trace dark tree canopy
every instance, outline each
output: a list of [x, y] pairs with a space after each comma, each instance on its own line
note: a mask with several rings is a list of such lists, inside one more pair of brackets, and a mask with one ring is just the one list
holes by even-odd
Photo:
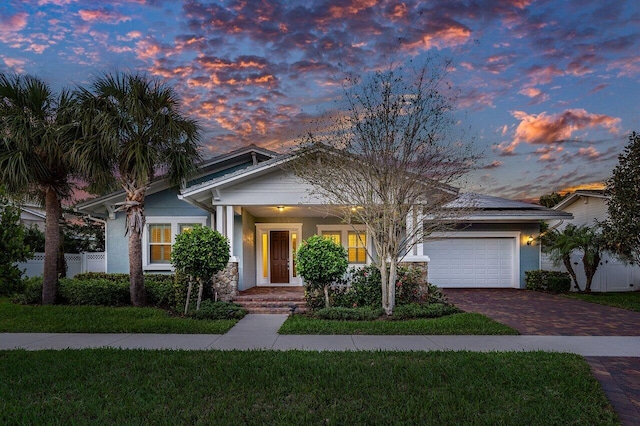
[[604, 234], [610, 249], [622, 259], [628, 262], [640, 263], [640, 134], [633, 132], [629, 137], [629, 143], [619, 157], [619, 164], [613, 169], [613, 174], [607, 183], [606, 194], [610, 196], [608, 203], [608, 219], [603, 225]]
[[539, 204], [543, 206], [548, 208], [552, 208], [566, 198], [570, 194], [568, 193], [562, 195], [555, 191], [551, 193], [543, 195], [539, 198]]

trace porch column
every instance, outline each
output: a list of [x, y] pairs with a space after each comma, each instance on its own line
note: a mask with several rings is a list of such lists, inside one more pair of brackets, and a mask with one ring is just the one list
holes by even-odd
[[230, 247], [230, 255], [233, 259], [234, 255], [234, 240], [233, 236], [234, 232], [234, 206], [225, 206], [226, 210], [226, 232], [225, 236], [228, 238]]
[[[424, 248], [424, 240], [423, 227], [424, 215], [418, 212], [412, 207], [407, 217], [407, 232], [411, 248], [405, 257], [404, 261], [416, 261], [423, 262], [425, 261]], [[428, 263], [428, 256], [426, 260]], [[410, 260], [415, 259], [417, 260]]]
[[223, 235], [227, 235], [225, 233], [223, 215], [224, 217], [224, 206], [216, 206], [216, 216], [215, 221], [216, 231]]

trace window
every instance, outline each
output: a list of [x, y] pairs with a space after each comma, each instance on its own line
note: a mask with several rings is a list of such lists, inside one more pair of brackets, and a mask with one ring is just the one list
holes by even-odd
[[366, 263], [366, 235], [364, 232], [360, 232], [348, 231], [348, 262], [356, 264], [362, 264]]
[[335, 242], [342, 245], [347, 251], [349, 264], [366, 264], [368, 260], [367, 257], [367, 240], [365, 228], [362, 226], [356, 226], [355, 228], [351, 225], [317, 225], [318, 234], [325, 238], [330, 239]]
[[341, 232], [339, 231], [323, 231], [322, 234], [323, 238], [331, 240], [337, 244], [341, 244]]
[[146, 218], [147, 223], [143, 235], [143, 268], [146, 270], [171, 270], [171, 252], [172, 246], [175, 241], [175, 235], [184, 232], [188, 232], [196, 225], [206, 226], [207, 217], [157, 217], [151, 216]]
[[149, 252], [150, 254], [149, 263], [158, 263], [163, 264], [170, 263], [171, 247], [171, 242], [172, 238], [171, 231], [171, 224], [149, 224], [149, 231], [150, 236], [149, 241], [150, 248]]

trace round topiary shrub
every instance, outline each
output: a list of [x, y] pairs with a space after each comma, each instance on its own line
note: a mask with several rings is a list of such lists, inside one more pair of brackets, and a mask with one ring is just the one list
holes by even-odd
[[348, 267], [347, 252], [345, 248], [331, 240], [315, 235], [302, 242], [297, 253], [297, 270], [299, 275], [303, 278], [308, 289], [311, 293], [321, 291], [324, 293], [325, 307], [330, 307], [329, 294], [329, 286], [335, 281], [344, 275]]
[[188, 311], [188, 306], [192, 285], [195, 280], [199, 285], [199, 290], [196, 311], [200, 306], [204, 285], [213, 279], [213, 275], [225, 268], [230, 258], [230, 249], [228, 240], [218, 232], [206, 227], [197, 225], [192, 229], [176, 236], [171, 255], [171, 262], [176, 269], [177, 273], [189, 277], [189, 286], [185, 306], [185, 315]]

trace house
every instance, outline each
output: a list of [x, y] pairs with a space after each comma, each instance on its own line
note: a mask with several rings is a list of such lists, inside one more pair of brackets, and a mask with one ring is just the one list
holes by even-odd
[[[231, 248], [230, 275], [237, 274], [238, 290], [245, 290], [255, 286], [302, 286], [302, 281], [296, 270], [294, 254], [301, 241], [315, 234], [328, 236], [347, 247], [351, 266], [367, 263], [365, 248], [371, 250], [372, 245], [362, 226], [347, 225], [327, 212], [326, 203], [314, 196], [309, 185], [291, 173], [285, 166], [290, 157], [252, 145], [215, 158], [201, 165], [198, 174], [180, 190], [171, 189], [166, 180], [160, 179], [150, 185], [145, 202], [146, 223], [143, 234], [143, 269], [148, 272], [167, 272], [171, 270], [170, 253], [175, 235], [195, 224], [212, 227], [229, 238]], [[540, 220], [571, 219], [571, 214], [525, 203], [481, 195], [475, 195], [477, 207], [461, 231], [437, 235], [418, 245], [404, 258], [405, 262], [428, 263], [429, 281], [443, 287], [495, 287], [524, 288], [524, 271], [540, 268], [540, 246], [529, 244], [539, 233]], [[79, 204], [76, 208], [83, 213], [106, 219], [106, 272], [128, 272], [128, 256], [124, 214], [116, 211], [116, 204], [124, 200], [124, 192], [120, 191]]]
[[[602, 190], [577, 190], [552, 208], [557, 211], [571, 213], [574, 219], [560, 223], [556, 222], [549, 223], [561, 229], [569, 223], [578, 226], [582, 225], [593, 226], [598, 221], [605, 221], [608, 217], [608, 211], [607, 202], [609, 198]], [[593, 278], [592, 291], [599, 292], [631, 291], [640, 289], [640, 266], [627, 265], [611, 254], [604, 253], [599, 266]], [[582, 287], [586, 281], [581, 259], [581, 254], [577, 252], [572, 255], [572, 261], [578, 280]], [[554, 266], [543, 255], [543, 268], [548, 269], [565, 270], [564, 266]]]
[[31, 202], [27, 202], [20, 205], [20, 222], [27, 227], [36, 226], [40, 231], [44, 232], [45, 228], [46, 214], [44, 208], [36, 203]]

